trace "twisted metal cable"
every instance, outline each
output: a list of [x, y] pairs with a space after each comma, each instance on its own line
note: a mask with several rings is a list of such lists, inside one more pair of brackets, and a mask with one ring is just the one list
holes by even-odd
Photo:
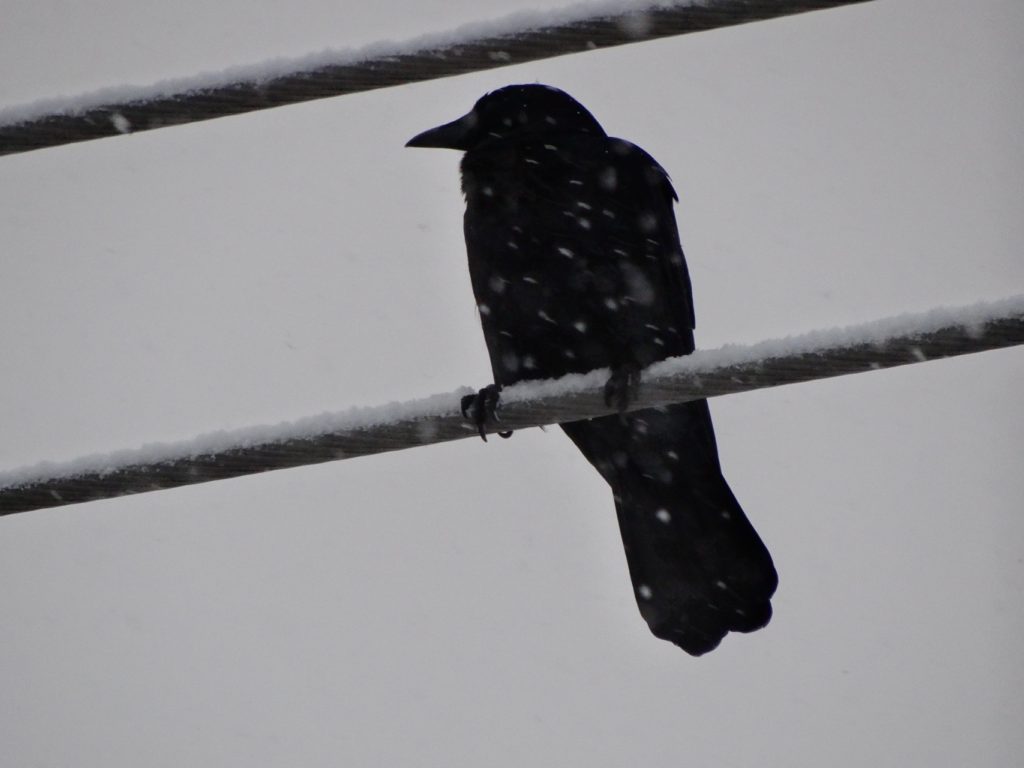
[[[6, 118], [0, 109], [0, 156], [54, 146], [222, 117], [319, 99], [484, 70], [563, 55], [868, 1], [864, 0], [707, 0], [678, 2], [604, 13], [551, 24], [464, 38], [456, 42], [426, 43], [417, 48], [373, 46], [373, 54], [339, 52], [337, 62], [312, 66], [299, 59], [277, 68], [277, 75], [254, 74], [212, 85], [208, 79], [180, 80], [173, 92], [25, 117], [31, 107], [6, 111], [17, 118]], [[458, 32], [433, 38], [455, 38]]]
[[[458, 394], [405, 405], [405, 416], [394, 417], [394, 407], [361, 410], [356, 419], [340, 419], [344, 427], [312, 434], [300, 428], [274, 428], [272, 438], [254, 439], [251, 429], [221, 437], [228, 444], [222, 449], [195, 453], [195, 443], [166, 447], [161, 461], [151, 460], [154, 448], [96, 461], [96, 467], [83, 469], [82, 462], [0, 474], [0, 515], [225, 479], [256, 473], [373, 454], [476, 436], [476, 431], [458, 412]], [[646, 370], [633, 410], [873, 370], [1024, 344], [1024, 297], [1002, 302], [983, 320], [950, 319], [913, 325], [919, 331], [880, 335], [878, 322], [845, 331], [843, 344], [832, 334], [809, 335], [800, 339], [713, 350], [659, 363]], [[503, 392], [502, 422], [488, 431], [513, 430], [602, 416], [614, 412], [604, 403], [603, 386], [608, 372], [596, 372], [567, 380], [511, 386]]]

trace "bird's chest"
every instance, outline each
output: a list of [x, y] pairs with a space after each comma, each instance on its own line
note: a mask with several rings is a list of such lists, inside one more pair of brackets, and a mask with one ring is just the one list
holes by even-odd
[[539, 145], [528, 151], [490, 156], [487, 161], [463, 166], [463, 186], [467, 204], [464, 225], [470, 265], [475, 280], [500, 273], [507, 277], [517, 277], [527, 285], [542, 278], [560, 289], [571, 288], [606, 262], [614, 262], [614, 256], [606, 246], [594, 219], [598, 202], [591, 193], [586, 171], [570, 163], [551, 145]]
[[625, 314], [632, 309], [624, 302], [622, 258], [604, 238], [600, 222], [594, 221], [595, 204], [587, 195], [585, 178], [577, 171], [563, 169], [559, 174], [481, 173], [467, 184], [467, 208], [464, 222], [469, 266], [475, 296], [497, 374], [505, 382], [531, 377], [531, 370], [550, 377], [617, 363]]
[[533, 178], [485, 178], [475, 194], [468, 196], [464, 225], [471, 276], [478, 301], [489, 301], [520, 323], [528, 322], [534, 315], [544, 322], [544, 315], [559, 310], [559, 304], [569, 302], [579, 306], [612, 289], [610, 272], [615, 270], [616, 256], [595, 230], [591, 205], [582, 195], [540, 184]]

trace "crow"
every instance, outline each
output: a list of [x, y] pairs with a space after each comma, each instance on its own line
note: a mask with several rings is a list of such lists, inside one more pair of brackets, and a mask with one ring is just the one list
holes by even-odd
[[604, 396], [620, 413], [561, 425], [563, 430], [611, 487], [630, 575], [640, 612], [653, 634], [696, 656], [716, 648], [729, 631], [752, 632], [768, 624], [777, 576], [771, 557], [722, 475], [708, 403], [704, 400], [628, 413], [624, 410], [639, 385], [639, 370], [656, 361], [693, 352], [695, 323], [690, 281], [672, 208], [678, 197], [665, 170], [645, 151], [628, 141], [608, 136], [591, 113], [567, 93], [542, 84], [511, 85], [483, 95], [467, 115], [414, 136], [406, 146], [462, 149], [461, 176], [466, 205], [464, 232], [472, 284], [495, 382], [463, 402], [463, 410], [481, 429], [494, 418], [501, 388], [522, 380], [544, 379], [601, 368], [612, 370]]

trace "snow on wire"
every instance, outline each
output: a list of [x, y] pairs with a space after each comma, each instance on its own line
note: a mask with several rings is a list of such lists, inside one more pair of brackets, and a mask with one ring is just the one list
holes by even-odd
[[110, 88], [73, 98], [53, 99], [0, 109], [0, 155], [205, 120], [335, 96], [456, 75], [562, 55], [863, 2], [869, 0], [599, 0], [552, 11], [514, 14], [494, 21], [462, 26], [450, 32], [425, 36], [400, 43], [379, 43], [353, 50], [330, 51], [294, 59], [273, 61], [139, 87]]
[[[372, 408], [356, 408], [283, 424], [216, 433], [179, 443], [155, 445], [58, 464], [48, 463], [0, 473], [0, 515], [205, 482], [477, 436], [476, 431], [458, 412], [459, 397], [471, 391], [465, 388], [452, 393]], [[845, 328], [821, 331], [745, 346], [732, 345], [660, 362], [645, 370], [638, 397], [631, 410], [878, 369], [1024, 344], [1024, 294], [999, 301], [901, 316]], [[526, 382], [504, 389], [500, 424], [490, 431], [527, 428], [607, 415], [613, 411], [603, 402], [603, 386], [610, 372], [603, 370], [546, 381]]]

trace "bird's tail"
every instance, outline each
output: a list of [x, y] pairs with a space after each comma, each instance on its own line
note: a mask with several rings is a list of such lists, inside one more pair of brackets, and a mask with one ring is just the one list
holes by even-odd
[[770, 600], [777, 586], [777, 576], [770, 554], [745, 515], [721, 473], [711, 419], [706, 400], [565, 424], [563, 429], [612, 487], [630, 574], [641, 613], [654, 635], [672, 642], [696, 656], [714, 649], [729, 631], [750, 632], [765, 626], [772, 615]]

